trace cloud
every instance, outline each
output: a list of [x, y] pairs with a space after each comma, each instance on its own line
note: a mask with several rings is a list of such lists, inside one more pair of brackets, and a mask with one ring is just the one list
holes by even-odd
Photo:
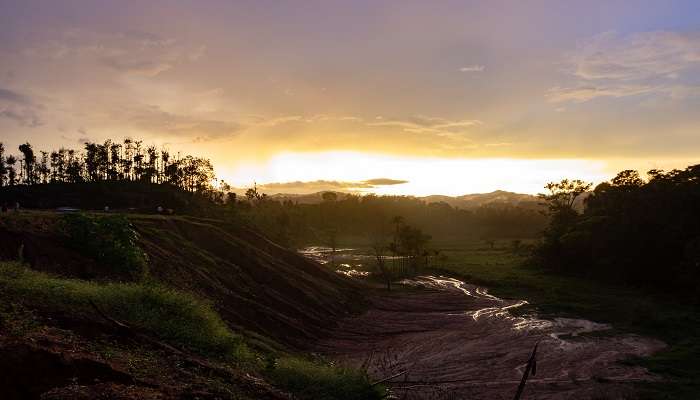
[[376, 178], [363, 181], [344, 181], [326, 180], [304, 181], [282, 182], [276, 182], [263, 184], [258, 186], [261, 190], [266, 191], [294, 193], [310, 193], [329, 190], [360, 192], [378, 188], [382, 186], [397, 185], [408, 183], [406, 180], [401, 180], [385, 178]]
[[0, 88], [0, 100], [4, 100], [15, 103], [24, 105], [28, 105], [32, 103], [29, 97], [14, 91], [7, 89]]
[[[137, 30], [130, 30], [115, 34], [114, 36], [118, 38], [122, 38], [135, 41], [141, 45], [141, 46], [150, 48], [157, 47], [161, 47], [168, 46], [176, 42], [174, 39], [169, 39], [163, 38], [158, 35], [149, 32]], [[80, 35], [80, 31], [75, 31], [69, 35], [74, 36], [76, 33]]]
[[436, 117], [416, 116], [400, 119], [379, 119], [378, 122], [371, 122], [367, 124], [368, 126], [383, 127], [389, 127], [398, 128], [404, 131], [414, 133], [431, 133], [440, 136], [453, 136], [456, 134], [464, 133], [467, 129], [482, 124], [480, 120], [450, 120]]
[[285, 116], [264, 117], [259, 115], [248, 115], [241, 119], [245, 132], [242, 136], [246, 139], [245, 145], [258, 143], [271, 153], [275, 151], [311, 151], [339, 149], [358, 151], [388, 152], [395, 153], [404, 152], [426, 154], [462, 154], [480, 147], [476, 139], [484, 135], [481, 121], [474, 119], [452, 119], [419, 115], [396, 117], [355, 116], [349, 115], [319, 114], [310, 116], [294, 114]]
[[488, 143], [484, 144], [484, 146], [489, 147], [507, 147], [512, 146], [515, 144], [511, 142], [495, 142], [493, 143]]
[[477, 145], [472, 138], [475, 129], [474, 128], [483, 124], [480, 120], [471, 119], [455, 120], [451, 120], [442, 118], [422, 116], [418, 116], [398, 119], [392, 119], [384, 118], [365, 124], [371, 127], [380, 127], [397, 130], [412, 134], [416, 140], [420, 140], [420, 137], [431, 138], [435, 138], [433, 146], [445, 149], [469, 149], [477, 147]]
[[199, 60], [206, 54], [207, 50], [207, 46], [203, 45], [201, 45], [189, 52], [188, 56], [187, 56], [189, 60], [194, 62]]
[[337, 117], [324, 114], [317, 114], [309, 116], [297, 115], [292, 115], [271, 117], [255, 116], [251, 116], [251, 125], [259, 127], [274, 127], [292, 123], [297, 123], [308, 124], [327, 121], [345, 121], [358, 122], [362, 121], [362, 118], [349, 116]]
[[20, 126], [33, 127], [37, 127], [43, 125], [43, 122], [39, 116], [30, 109], [4, 108], [0, 108], [0, 118], [5, 118], [13, 120], [17, 122]]
[[252, 125], [260, 127], [275, 127], [293, 123], [304, 123], [309, 124], [319, 122], [326, 122], [330, 121], [356, 123], [371, 127], [377, 127], [396, 128], [406, 132], [417, 133], [451, 134], [456, 133], [465, 132], [466, 129], [483, 124], [481, 121], [472, 119], [456, 120], [452, 120], [436, 117], [421, 116], [421, 115], [403, 118], [390, 119], [378, 116], [368, 121], [361, 117], [353, 116], [334, 116], [323, 114], [309, 116], [293, 115], [268, 118], [255, 116], [253, 119]]
[[44, 124], [37, 109], [42, 108], [35, 104], [30, 97], [15, 91], [8, 89], [0, 88], [0, 118], [5, 118], [15, 121], [18, 125], [28, 127], [37, 127]]
[[241, 124], [234, 121], [221, 120], [202, 118], [196, 116], [172, 113], [153, 105], [123, 108], [117, 111], [122, 119], [139, 130], [162, 135], [192, 138], [196, 142], [204, 142], [233, 136], [243, 128]]
[[301, 122], [305, 121], [304, 117], [297, 115], [291, 116], [286, 116], [270, 118], [259, 118], [259, 122], [256, 123], [257, 126], [264, 127], [274, 127], [280, 125], [286, 124], [292, 122]]
[[612, 85], [607, 87], [603, 86], [597, 86], [589, 85], [589, 86], [567, 87], [555, 87], [549, 90], [547, 97], [552, 102], [565, 102], [569, 101], [576, 102], [585, 102], [600, 97], [610, 97], [617, 98], [645, 94], [653, 92], [658, 89], [654, 87], [639, 85]]
[[150, 60], [125, 60], [117, 58], [105, 58], [101, 61], [107, 66], [118, 71], [130, 74], [135, 74], [153, 77], [172, 68], [174, 66], [169, 63]]
[[696, 32], [645, 32], [622, 36], [610, 32], [598, 35], [583, 42], [576, 51], [567, 56], [568, 71], [575, 82], [564, 87], [555, 87], [549, 90], [547, 97], [551, 102], [584, 102], [603, 97], [620, 98], [652, 93], [670, 95], [675, 97], [696, 92], [683, 90], [685, 74], [700, 67], [700, 33]]
[[80, 29], [72, 29], [61, 33], [54, 39], [46, 39], [41, 45], [26, 48], [23, 52], [25, 56], [42, 59], [46, 62], [54, 62], [59, 60], [76, 63], [85, 69], [85, 62], [92, 62], [122, 73], [140, 75], [151, 77], [158, 75], [173, 68], [177, 65], [187, 61], [196, 61], [203, 57], [206, 51], [206, 46], [189, 46], [170, 38], [164, 38], [148, 32], [134, 31], [111, 33], [104, 33]]
[[406, 180], [400, 180], [385, 178], [375, 178], [377, 179], [372, 179], [364, 181], [362, 182], [365, 184], [376, 186], [398, 185], [408, 183], [408, 181]]
[[481, 65], [478, 65], [474, 64], [476, 65], [470, 65], [459, 68], [459, 71], [465, 73], [478, 72], [482, 72], [485, 70], [485, 66]]
[[592, 38], [583, 43], [575, 54], [571, 55], [570, 59], [577, 77], [587, 80], [611, 79], [629, 81], [657, 78], [675, 79], [681, 71], [700, 65], [700, 34], [694, 33], [662, 32], [642, 32], [623, 37], [619, 36], [614, 33], [605, 33]]

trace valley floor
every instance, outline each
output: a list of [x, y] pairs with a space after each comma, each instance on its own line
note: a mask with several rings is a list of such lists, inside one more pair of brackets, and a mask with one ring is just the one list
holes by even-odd
[[[523, 257], [514, 250], [512, 240], [491, 245], [475, 241], [451, 241], [436, 244], [446, 256], [430, 272], [434, 275], [405, 283], [424, 288], [418, 291], [404, 288], [390, 294], [383, 291], [374, 299], [372, 309], [363, 316], [346, 319], [332, 338], [321, 342], [319, 349], [351, 365], [366, 367], [377, 377], [384, 377], [407, 371], [391, 382], [395, 391], [410, 398], [437, 398], [510, 399], [514, 394], [532, 347], [539, 341], [537, 374], [528, 381], [524, 398], [561, 399], [565, 398], [590, 399], [696, 399], [698, 395], [696, 358], [699, 321], [698, 311], [680, 302], [648, 295], [637, 289], [610, 286], [574, 277], [552, 276], [522, 265]], [[346, 249], [334, 257], [337, 269], [342, 272], [370, 270], [371, 259], [359, 245], [357, 249]], [[488, 287], [493, 295], [478, 287]]]
[[516, 391], [529, 356], [535, 344], [539, 342], [537, 354], [537, 374], [528, 380], [523, 398], [554, 399], [575, 399], [628, 398], [635, 390], [629, 383], [660, 379], [640, 366], [624, 365], [619, 363], [630, 357], [645, 357], [666, 347], [662, 341], [635, 335], [606, 333], [610, 326], [580, 319], [558, 318], [551, 321], [530, 316], [514, 317], [508, 310], [524, 305], [522, 301], [510, 301], [491, 296], [481, 288], [452, 279], [427, 276], [404, 282], [424, 289], [417, 292], [378, 296], [369, 312], [361, 316], [349, 318], [341, 323], [335, 335], [320, 344], [319, 350], [356, 367], [368, 364], [370, 374], [377, 376], [391, 376], [406, 372], [392, 381], [391, 387], [400, 398], [413, 399], [510, 399]]

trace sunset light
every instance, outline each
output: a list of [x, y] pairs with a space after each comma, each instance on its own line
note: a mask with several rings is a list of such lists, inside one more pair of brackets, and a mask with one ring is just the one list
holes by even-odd
[[284, 399], [305, 400], [564, 400], [700, 400], [700, 0], [0, 0], [0, 400]]
[[[360, 193], [367, 193], [426, 196], [432, 194], [459, 195], [467, 193], [483, 193], [498, 190], [508, 190], [514, 192], [536, 194], [543, 190], [543, 182], [557, 181], [569, 176], [576, 176], [589, 181], [600, 182], [609, 178], [612, 172], [604, 162], [570, 159], [532, 160], [498, 158], [472, 159], [425, 158], [338, 151], [317, 153], [286, 153], [275, 156], [267, 163], [244, 165], [236, 168], [229, 179], [236, 187], [249, 187], [253, 184], [251, 177], [265, 190], [271, 193], [307, 193], [319, 190], [319, 181], [334, 181], [343, 185], [343, 189]], [[353, 186], [353, 183], [367, 182], [374, 179], [385, 179], [389, 181], [382, 184]]]

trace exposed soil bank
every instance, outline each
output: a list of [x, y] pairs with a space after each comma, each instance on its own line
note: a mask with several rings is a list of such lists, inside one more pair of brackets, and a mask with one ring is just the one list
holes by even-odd
[[642, 367], [624, 364], [623, 360], [636, 356], [647, 356], [665, 347], [664, 343], [654, 339], [627, 334], [614, 334], [610, 326], [585, 320], [563, 318], [548, 320], [531, 317], [515, 317], [511, 311], [527, 302], [504, 300], [490, 295], [483, 289], [449, 278], [421, 277], [404, 284], [421, 287], [426, 290], [407, 293], [386, 294], [373, 298], [371, 309], [365, 314], [343, 320], [333, 337], [319, 342], [318, 350], [354, 367], [369, 364], [369, 372], [378, 379], [404, 371], [409, 371], [391, 382], [397, 398], [417, 399], [463, 398], [474, 399], [512, 399], [522, 375], [525, 364], [535, 344], [540, 341], [537, 357], [537, 374], [528, 380], [523, 399], [606, 399], [635, 398], [631, 382], [658, 379]]
[[[36, 315], [42, 326], [22, 336], [7, 332], [11, 322], [5, 321], [0, 326], [0, 398], [4, 400], [90, 400], [94, 399], [137, 400], [168, 400], [193, 399], [208, 400], [231, 399], [251, 399], [284, 400], [292, 397], [272, 387], [261, 379], [229, 365], [215, 360], [200, 359], [195, 356], [170, 352], [136, 338], [128, 338], [115, 332], [112, 327], [86, 317], [75, 318], [70, 316], [41, 317]], [[63, 329], [72, 326], [77, 330]], [[76, 329], [78, 325], [88, 329]], [[46, 323], [63, 327], [43, 325]]]
[[[295, 252], [281, 247], [247, 227], [215, 220], [190, 217], [129, 215], [129, 219], [139, 234], [139, 245], [148, 255], [150, 277], [173, 288], [193, 293], [212, 302], [223, 318], [234, 331], [261, 335], [287, 348], [302, 349], [324, 335], [336, 320], [361, 309], [361, 290], [355, 281], [343, 277], [309, 260]], [[34, 269], [65, 277], [96, 280], [102, 280], [111, 273], [105, 267], [81, 254], [78, 249], [68, 247], [60, 229], [60, 215], [53, 212], [26, 211], [19, 213], [9, 213], [0, 217], [0, 260], [16, 260], [21, 250], [23, 260]]]

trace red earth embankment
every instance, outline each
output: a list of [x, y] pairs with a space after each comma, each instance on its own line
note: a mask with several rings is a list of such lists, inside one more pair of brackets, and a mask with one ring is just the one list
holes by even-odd
[[400, 399], [512, 399], [522, 376], [525, 365], [535, 344], [539, 342], [537, 357], [537, 374], [528, 380], [522, 399], [573, 399], [634, 398], [632, 383], [657, 379], [642, 367], [620, 363], [629, 357], [649, 355], [665, 347], [664, 343], [653, 339], [610, 331], [610, 326], [585, 320], [561, 318], [546, 320], [530, 316], [517, 317], [510, 312], [526, 302], [505, 300], [490, 295], [483, 289], [449, 278], [423, 277], [406, 283], [425, 290], [374, 297], [368, 313], [348, 318], [340, 324], [334, 335], [319, 344], [318, 350], [350, 365], [357, 366], [369, 365], [369, 372], [377, 378], [408, 372], [392, 380], [391, 386]]
[[[213, 220], [185, 217], [147, 216], [129, 216], [130, 220], [140, 234], [139, 245], [149, 255], [149, 276], [172, 287], [192, 292], [213, 302], [216, 309], [233, 329], [257, 336], [273, 346], [277, 343], [286, 347], [301, 348], [324, 336], [337, 320], [358, 309], [362, 299], [360, 287], [353, 281], [340, 276], [290, 250], [280, 247], [248, 228]], [[17, 215], [5, 215], [0, 218], [0, 259], [17, 259], [21, 247], [22, 257], [32, 268], [64, 276], [100, 280], [106, 275], [101, 266], [75, 249], [67, 247], [59, 229], [59, 215], [49, 212], [24, 212]]]

